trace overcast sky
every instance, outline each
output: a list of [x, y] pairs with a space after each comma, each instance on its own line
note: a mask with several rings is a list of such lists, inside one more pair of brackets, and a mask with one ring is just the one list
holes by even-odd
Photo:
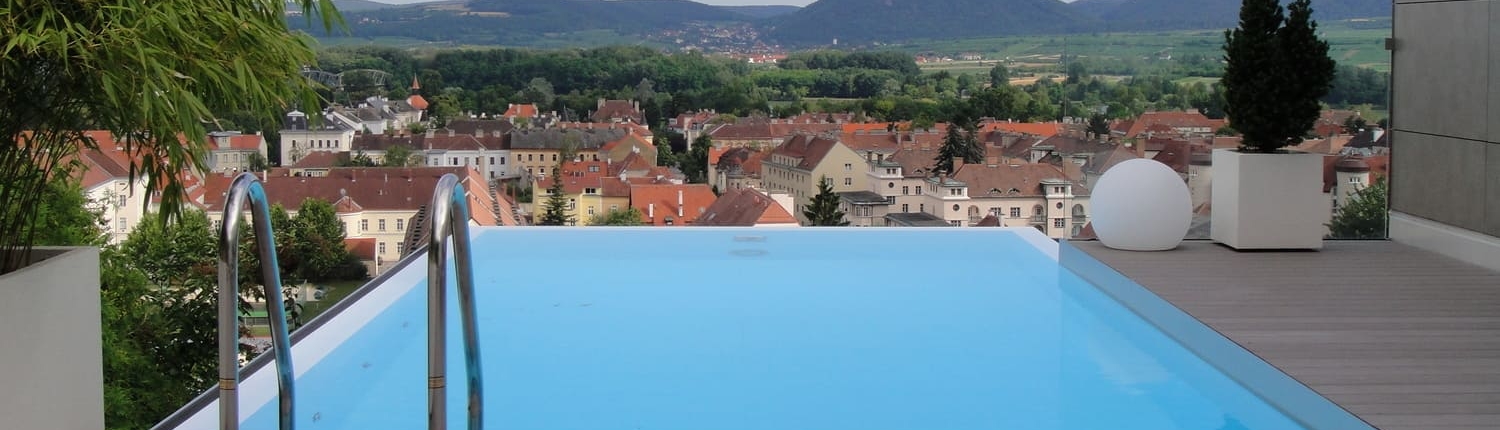
[[[702, 3], [716, 5], [786, 5], [805, 6], [815, 0], [693, 0]], [[406, 4], [433, 1], [436, 0], [373, 0], [378, 2], [390, 4]], [[1062, 0], [1066, 2], [1070, 2], [1073, 0]]]

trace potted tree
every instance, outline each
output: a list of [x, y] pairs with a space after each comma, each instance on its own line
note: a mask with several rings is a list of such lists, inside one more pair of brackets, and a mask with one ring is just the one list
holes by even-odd
[[[54, 195], [47, 187], [78, 173], [80, 152], [115, 145], [131, 159], [128, 175], [159, 195], [164, 219], [178, 213], [185, 195], [184, 174], [202, 170], [208, 146], [206, 125], [220, 114], [245, 111], [272, 117], [295, 102], [316, 103], [316, 93], [299, 73], [316, 59], [307, 37], [289, 30], [284, 0], [230, 0], [207, 3], [195, 0], [111, 1], [60, 0], [40, 2], [9, 2], [0, 25], [0, 191], [0, 327], [0, 341], [10, 353], [0, 352], [0, 379], [15, 386], [47, 386], [47, 390], [25, 390], [0, 397], [0, 415], [14, 428], [103, 428], [99, 248], [33, 249], [48, 225], [40, 210]], [[294, 1], [308, 18], [320, 16], [326, 29], [341, 20], [329, 0]], [[100, 142], [90, 138], [89, 130], [108, 130], [114, 141]], [[152, 195], [129, 196], [150, 205]]]
[[1322, 156], [1291, 151], [1284, 148], [1298, 144], [1311, 129], [1322, 107], [1318, 100], [1330, 90], [1335, 63], [1328, 55], [1328, 44], [1317, 36], [1310, 0], [1295, 0], [1284, 9], [1277, 0], [1242, 0], [1239, 27], [1226, 31], [1225, 55], [1226, 67], [1222, 80], [1225, 90], [1225, 109], [1233, 127], [1243, 135], [1239, 148], [1215, 150], [1211, 159], [1215, 170], [1212, 188], [1211, 239], [1236, 249], [1318, 249], [1322, 247], [1323, 226], [1330, 216], [1329, 202], [1322, 198]]

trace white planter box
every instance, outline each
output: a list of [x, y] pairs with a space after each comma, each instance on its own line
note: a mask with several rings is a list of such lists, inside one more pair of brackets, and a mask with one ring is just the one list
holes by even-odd
[[1330, 204], [1322, 193], [1323, 177], [1323, 158], [1321, 154], [1299, 153], [1270, 154], [1244, 153], [1228, 148], [1213, 151], [1212, 160], [1213, 177], [1210, 236], [1213, 240], [1239, 250], [1260, 249], [1321, 249], [1325, 229], [1324, 225], [1332, 217]]
[[38, 247], [32, 255], [40, 261], [0, 277], [0, 353], [0, 384], [7, 388], [0, 390], [0, 416], [4, 420], [0, 427], [22, 429], [102, 429], [104, 425], [99, 252], [97, 248], [60, 248]]

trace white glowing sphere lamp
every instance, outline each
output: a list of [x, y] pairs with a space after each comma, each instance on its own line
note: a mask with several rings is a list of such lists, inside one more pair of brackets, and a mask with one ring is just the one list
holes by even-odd
[[1099, 241], [1110, 248], [1135, 251], [1159, 251], [1173, 249], [1181, 243], [1190, 227], [1192, 220], [1191, 194], [1183, 179], [1167, 165], [1150, 159], [1134, 159], [1122, 162], [1110, 168], [1096, 183], [1091, 196], [1093, 230]]

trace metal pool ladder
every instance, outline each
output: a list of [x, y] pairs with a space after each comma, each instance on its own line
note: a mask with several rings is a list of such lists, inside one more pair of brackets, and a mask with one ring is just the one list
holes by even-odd
[[478, 343], [472, 268], [472, 254], [468, 231], [469, 209], [465, 192], [456, 175], [446, 174], [440, 178], [431, 203], [429, 238], [427, 245], [428, 268], [428, 429], [443, 430], [447, 429], [446, 404], [446, 288], [448, 245], [451, 239], [454, 249], [460, 311], [461, 315], [468, 391], [468, 410], [467, 421], [469, 430], [482, 430], [482, 381]]
[[220, 430], [236, 430], [239, 426], [238, 399], [239, 365], [238, 361], [239, 329], [237, 312], [239, 279], [238, 262], [240, 220], [247, 200], [253, 213], [254, 232], [261, 265], [279, 387], [279, 430], [290, 430], [294, 428], [293, 418], [294, 390], [293, 368], [283, 305], [279, 267], [269, 214], [269, 203], [260, 181], [252, 173], [243, 173], [234, 179], [229, 190], [219, 233], [218, 272], [218, 298], [219, 394]]

